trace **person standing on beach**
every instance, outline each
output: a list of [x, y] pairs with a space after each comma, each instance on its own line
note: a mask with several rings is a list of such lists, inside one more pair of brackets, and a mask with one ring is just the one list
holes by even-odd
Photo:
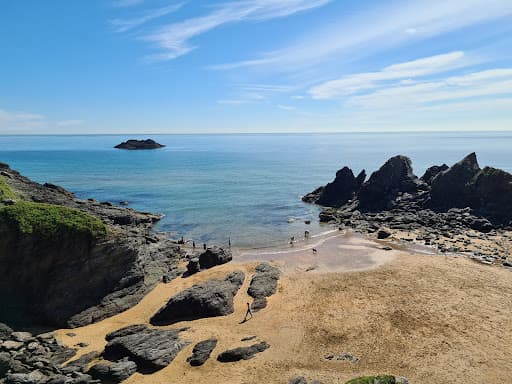
[[248, 320], [248, 316], [250, 315], [250, 318], [249, 319], [252, 319], [253, 316], [252, 311], [250, 305], [249, 301], [248, 303], [247, 301], [247, 309], [243, 322], [249, 321]]
[[231, 248], [231, 240], [229, 236], [228, 241], [228, 246], [230, 250]]
[[197, 248], [196, 247], [195, 241], [193, 241], [192, 244], [193, 249]]
[[203, 243], [203, 249], [206, 250], [207, 248], [207, 247], [206, 243]]

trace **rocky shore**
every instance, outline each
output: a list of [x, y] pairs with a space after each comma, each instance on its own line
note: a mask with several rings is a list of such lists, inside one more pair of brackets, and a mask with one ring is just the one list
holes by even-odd
[[302, 201], [319, 204], [326, 207], [320, 214], [320, 221], [335, 223], [341, 228], [351, 228], [360, 232], [374, 234], [380, 239], [391, 238], [435, 247], [441, 252], [464, 253], [479, 261], [486, 263], [498, 263], [508, 267], [512, 266], [509, 256], [512, 248], [512, 175], [502, 170], [489, 167], [480, 168], [475, 152], [450, 167], [445, 164], [428, 168], [423, 176], [417, 177], [413, 172], [411, 160], [405, 156], [396, 156], [390, 159], [378, 170], [372, 173], [367, 181], [364, 169], [356, 178], [349, 168], [345, 167], [338, 171], [334, 181], [304, 196]]
[[21, 327], [43, 327], [81, 326], [106, 318], [129, 308], [137, 303], [145, 294], [164, 278], [170, 280], [178, 275], [177, 263], [185, 255], [181, 248], [163, 236], [151, 232], [152, 225], [159, 220], [161, 216], [115, 206], [111, 203], [77, 199], [71, 192], [52, 184], [38, 184], [21, 175], [6, 164], [0, 163], [0, 181], [3, 186], [0, 201], [0, 304], [3, 308], [0, 320]]

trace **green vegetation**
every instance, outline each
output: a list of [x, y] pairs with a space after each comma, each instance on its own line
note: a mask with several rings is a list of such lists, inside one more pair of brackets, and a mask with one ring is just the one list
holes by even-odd
[[386, 375], [381, 375], [377, 376], [366, 376], [353, 379], [345, 383], [348, 384], [395, 384], [396, 380], [394, 376]]
[[5, 199], [17, 199], [17, 196], [15, 192], [8, 186], [3, 177], [4, 176], [0, 176], [0, 200]]
[[69, 236], [82, 236], [88, 239], [93, 239], [105, 236], [107, 231], [105, 224], [97, 218], [75, 209], [48, 204], [20, 201], [13, 205], [7, 206], [0, 208], [0, 222], [4, 221], [17, 229], [20, 234], [32, 234], [47, 239], [57, 240]]

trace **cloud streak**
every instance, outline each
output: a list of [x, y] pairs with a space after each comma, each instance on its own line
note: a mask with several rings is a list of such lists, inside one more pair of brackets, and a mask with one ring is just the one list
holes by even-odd
[[326, 5], [333, 0], [245, 0], [229, 2], [215, 7], [210, 13], [202, 16], [190, 18], [183, 21], [164, 26], [142, 38], [150, 42], [164, 52], [150, 56], [149, 60], [171, 60], [185, 55], [198, 47], [191, 40], [200, 35], [226, 24], [248, 21], [263, 21], [287, 16]]
[[137, 18], [129, 19], [119, 19], [119, 18], [110, 20], [110, 23], [113, 27], [115, 31], [120, 33], [128, 31], [160, 17], [176, 12], [183, 7], [184, 3], [175, 4], [160, 8], [149, 11], [143, 16]]
[[216, 70], [229, 70], [250, 67], [269, 66], [269, 70], [288, 71], [303, 67], [312, 66], [328, 59], [350, 53], [352, 57], [370, 54], [409, 42], [416, 42], [473, 25], [487, 22], [512, 15], [512, 2], [508, 0], [476, 0], [456, 1], [434, 0], [429, 1], [416, 0], [382, 5], [359, 15], [350, 14], [348, 19], [341, 18], [335, 25], [308, 30], [306, 35], [284, 48], [268, 52], [247, 60], [217, 65], [210, 67]]
[[452, 70], [466, 66], [470, 63], [465, 57], [464, 52], [460, 51], [455, 51], [450, 53], [432, 56], [411, 61], [391, 65], [378, 72], [372, 72], [362, 73], [345, 76], [341, 78], [325, 82], [310, 89], [309, 92], [314, 99], [328, 99], [356, 93], [365, 90], [375, 88], [390, 80], [408, 79], [440, 73]]

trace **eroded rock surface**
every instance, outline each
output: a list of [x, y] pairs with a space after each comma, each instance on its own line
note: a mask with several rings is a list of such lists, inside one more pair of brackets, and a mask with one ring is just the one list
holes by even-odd
[[280, 272], [278, 268], [266, 263], [261, 263], [256, 268], [247, 292], [250, 296], [254, 298], [253, 304], [250, 306], [255, 312], [266, 307], [267, 303], [266, 298], [271, 296], [276, 293], [278, 281], [280, 277]]
[[158, 311], [150, 320], [151, 324], [156, 325], [166, 325], [173, 324], [180, 321], [193, 320], [208, 317], [224, 316], [234, 312], [233, 303], [234, 297], [243, 283], [245, 276], [240, 270], [229, 274], [224, 280], [212, 280], [194, 285], [190, 288], [183, 291], [170, 299], [167, 304]]
[[202, 341], [196, 344], [193, 349], [192, 354], [187, 360], [191, 366], [199, 366], [203, 365], [210, 356], [217, 344], [217, 339], [214, 338]]
[[124, 359], [128, 359], [136, 364], [138, 372], [145, 373], [151, 373], [159, 370], [170, 364], [181, 350], [189, 343], [180, 339], [179, 333], [183, 330], [168, 329], [164, 330], [147, 328], [145, 325], [132, 325], [111, 333], [106, 336], [107, 344], [103, 353], [103, 357], [107, 360], [114, 362]]
[[247, 347], [240, 347], [222, 352], [217, 358], [218, 361], [223, 363], [240, 361], [241, 360], [246, 360], [251, 359], [255, 355], [264, 351], [270, 347], [270, 345], [264, 341]]

